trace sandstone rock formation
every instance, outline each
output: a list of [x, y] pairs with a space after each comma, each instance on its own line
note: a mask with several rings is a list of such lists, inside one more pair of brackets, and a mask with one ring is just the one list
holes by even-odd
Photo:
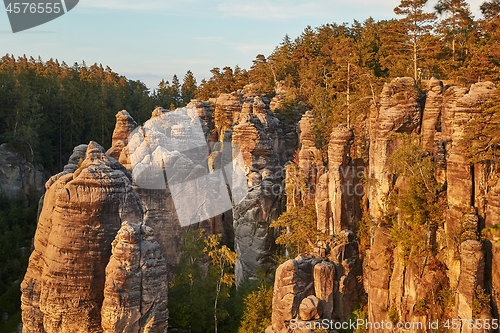
[[351, 157], [351, 145], [354, 139], [352, 130], [341, 126], [332, 130], [328, 148], [328, 171], [319, 178], [316, 200], [318, 223], [318, 229], [329, 235], [337, 234], [344, 230], [356, 230], [357, 222], [361, 219], [360, 203], [364, 193], [364, 187], [360, 180], [365, 177], [365, 169], [363, 161], [360, 159], [353, 160]]
[[123, 148], [127, 146], [129, 138], [132, 133], [138, 126], [134, 119], [130, 115], [127, 111], [123, 110], [116, 114], [116, 124], [115, 128], [113, 132], [112, 141], [112, 147], [105, 153], [108, 155], [119, 161], [127, 166], [126, 164], [127, 158], [125, 151], [122, 157]]
[[[401, 144], [390, 134], [395, 132], [422, 134], [422, 147], [434, 154], [436, 166], [436, 180], [447, 187], [446, 197], [448, 208], [443, 215], [443, 223], [429, 235], [429, 241], [440, 249], [430, 264], [425, 257], [405, 262], [399, 248], [391, 244], [387, 230], [381, 227], [372, 234], [371, 247], [367, 254], [364, 282], [368, 297], [368, 315], [370, 321], [375, 322], [397, 318], [406, 321], [417, 321], [426, 324], [434, 317], [449, 316], [466, 319], [480, 315], [471, 311], [471, 302], [477, 302], [476, 288], [486, 286], [484, 244], [475, 240], [481, 227], [478, 221], [482, 219], [485, 211], [493, 212], [496, 208], [494, 190], [485, 185], [491, 176], [484, 172], [481, 166], [473, 167], [468, 161], [460, 142], [466, 123], [481, 111], [481, 106], [495, 86], [488, 82], [473, 84], [470, 89], [458, 87], [446, 87], [439, 80], [433, 79], [429, 81], [424, 103], [423, 95], [412, 83], [412, 79], [395, 79], [384, 87], [381, 96], [379, 109], [372, 111], [370, 155], [369, 169], [371, 178], [377, 181], [369, 189], [368, 195], [370, 216], [377, 224], [387, 211], [384, 198], [394, 186], [405, 183], [394, 178], [386, 164], [390, 156]], [[441, 300], [455, 292], [457, 296], [454, 301], [456, 312], [445, 314], [442, 308], [431, 306], [433, 295], [440, 294]], [[484, 319], [491, 315], [486, 309], [480, 314]], [[493, 205], [487, 208], [487, 196]], [[461, 327], [460, 331], [467, 332], [467, 328]]]
[[112, 243], [112, 255], [106, 268], [106, 279], [104, 291], [104, 298], [101, 310], [103, 332], [166, 332], [168, 320], [167, 295], [166, 264], [158, 243], [155, 239], [151, 228], [145, 225], [123, 222], [121, 227]]
[[283, 162], [278, 153], [284, 150], [283, 130], [279, 121], [270, 111], [268, 103], [258, 96], [254, 97], [243, 97], [241, 113], [233, 114], [233, 119], [237, 119], [232, 129], [231, 137], [232, 143], [241, 153], [243, 165], [247, 179], [248, 192], [244, 198], [233, 207], [233, 224], [235, 235], [235, 250], [238, 255], [235, 269], [237, 285], [251, 277], [255, 277], [259, 267], [268, 269], [272, 266], [271, 257], [274, 251], [274, 236], [269, 226], [279, 215], [282, 211], [281, 200], [283, 192]]
[[210, 132], [214, 125], [204, 121], [210, 114], [204, 103], [195, 101], [186, 108], [173, 111], [157, 108], [152, 113], [152, 118], [145, 123], [143, 127], [138, 128], [130, 135], [129, 144], [124, 148], [128, 153], [134, 188], [140, 199], [145, 212], [144, 221], [155, 230], [156, 237], [166, 258], [168, 273], [172, 274], [180, 259], [185, 234], [189, 229], [201, 228], [210, 233], [223, 233], [225, 242], [233, 236], [230, 227], [230, 214], [224, 213], [232, 209], [221, 168], [216, 172], [209, 172], [208, 162]]
[[[489, 319], [498, 317], [499, 287], [499, 226], [500, 198], [498, 167], [490, 163], [472, 164], [468, 161], [462, 141], [465, 126], [481, 112], [483, 104], [496, 87], [488, 81], [474, 84], [469, 88], [445, 85], [437, 79], [428, 80], [426, 91], [419, 91], [412, 78], [396, 78], [384, 86], [379, 101], [370, 111], [369, 132], [370, 141], [367, 174], [362, 160], [352, 160], [350, 145], [353, 141], [353, 134], [349, 129], [341, 127], [333, 129], [328, 149], [328, 168], [324, 174], [308, 180], [308, 184], [317, 184], [316, 202], [319, 230], [345, 240], [340, 243], [318, 244], [319, 255], [329, 258], [327, 268], [317, 263], [311, 268], [301, 261], [284, 263], [277, 271], [273, 312], [273, 332], [285, 332], [288, 321], [301, 316], [313, 320], [322, 310], [321, 317], [339, 321], [347, 319], [353, 306], [352, 300], [363, 298], [357, 279], [361, 274], [360, 254], [352, 233], [343, 229], [356, 230], [360, 222], [367, 227], [364, 253], [363, 285], [367, 295], [367, 309], [368, 321], [374, 323], [403, 321], [421, 323], [425, 328], [433, 320], [450, 318], [467, 319], [476, 318]], [[396, 213], [388, 223], [388, 195], [407, 186], [405, 179], [397, 177], [389, 167], [389, 157], [404, 144], [399, 134], [421, 135], [421, 145], [434, 158], [436, 182], [443, 186], [446, 206], [441, 212], [441, 221], [427, 232], [427, 244], [433, 248], [425, 255], [408, 259], [390, 223], [405, 225], [404, 219]], [[335, 279], [326, 279], [324, 284], [312, 283], [312, 271], [328, 270], [331, 264]], [[325, 294], [333, 294], [333, 301], [317, 306], [317, 313], [313, 311], [315, 300], [306, 298], [312, 294], [322, 301]], [[360, 196], [346, 197], [345, 185], [360, 184]], [[310, 168], [312, 154], [305, 150], [301, 152], [303, 168]], [[361, 198], [367, 215], [361, 220]], [[470, 328], [462, 324], [457, 331], [470, 332]], [[359, 166], [362, 172], [346, 172]], [[407, 332], [423, 331], [414, 327]], [[486, 240], [479, 237], [482, 229]]]
[[26, 158], [24, 158], [11, 147], [5, 143], [0, 145], [0, 195], [10, 198], [14, 198], [27, 195], [34, 190], [40, 193], [42, 193], [44, 189], [45, 176], [43, 168], [41, 165], [35, 165]]
[[[110, 260], [112, 242], [121, 226], [122, 221], [134, 221], [141, 223], [143, 215], [142, 207], [138, 197], [131, 185], [131, 177], [127, 170], [114, 159], [106, 156], [102, 147], [94, 142], [90, 142], [85, 152], [85, 158], [75, 170], [74, 164], [85, 146], [76, 147], [67, 169], [47, 182], [43, 208], [40, 215], [34, 242], [34, 250], [30, 258], [27, 272], [21, 286], [22, 293], [23, 332], [103, 332], [101, 310], [105, 294], [106, 267]], [[144, 320], [157, 314], [153, 313], [144, 313]]]
[[[490, 82], [480, 82], [469, 87], [447, 86], [437, 79], [428, 80], [426, 91], [420, 91], [412, 78], [396, 78], [384, 86], [378, 103], [373, 103], [366, 126], [369, 133], [369, 155], [364, 161], [352, 146], [357, 139], [358, 128], [337, 127], [331, 130], [326, 167], [314, 142], [312, 113], [305, 113], [298, 125], [298, 132], [280, 122], [276, 114], [285, 101], [286, 89], [279, 85], [273, 99], [258, 94], [252, 85], [207, 102], [194, 100], [184, 109], [172, 111], [157, 108], [143, 127], [139, 127], [126, 111], [118, 112], [112, 147], [105, 156], [103, 148], [94, 143], [76, 147], [64, 171], [49, 179], [35, 239], [35, 246], [22, 287], [23, 321], [25, 332], [74, 332], [163, 331], [167, 322], [165, 284], [179, 260], [185, 231], [200, 227], [211, 233], [222, 233], [224, 243], [233, 243], [238, 256], [235, 268], [237, 284], [256, 277], [259, 270], [271, 268], [275, 234], [268, 226], [285, 209], [283, 168], [299, 147], [296, 166], [303, 170], [317, 213], [317, 227], [331, 239], [318, 243], [314, 253], [302, 255], [279, 266], [276, 272], [272, 324], [265, 332], [285, 333], [292, 319], [347, 321], [356, 303], [367, 301], [368, 322], [421, 322], [424, 326], [438, 318], [498, 318], [500, 275], [500, 172], [492, 163], [471, 164], [466, 157], [462, 141], [466, 125], [480, 113], [483, 105], [496, 87]], [[421, 146], [435, 163], [435, 177], [444, 190], [442, 216], [425, 232], [426, 244], [430, 250], [418, 258], [410, 258], [398, 242], [395, 226], [406, 226], [400, 212], [388, 209], [389, 195], [408, 187], [406, 179], [397, 176], [389, 167], [389, 157], [403, 145], [401, 134], [421, 135]], [[354, 233], [364, 226], [365, 243], [358, 244]], [[463, 325], [458, 331], [469, 332]]]
[[[350, 242], [342, 243], [330, 249], [329, 258], [323, 258], [312, 255], [304, 255], [287, 261], [278, 267], [274, 286], [272, 325], [266, 332], [288, 332], [291, 320], [306, 321], [321, 320], [325, 319], [330, 320], [347, 321], [354, 306], [358, 301], [361, 289], [357, 282], [362, 273], [361, 262], [358, 257], [357, 248], [357, 243], [352, 240], [353, 234]], [[354, 251], [345, 250], [354, 246]]]
[[385, 84], [380, 96], [380, 108], [372, 108], [370, 115], [369, 178], [376, 180], [376, 183], [368, 188], [368, 199], [370, 203], [370, 215], [378, 219], [386, 211], [385, 206], [384, 197], [389, 191], [390, 186], [392, 182], [392, 176], [388, 169], [387, 162], [389, 158], [397, 149], [400, 143], [389, 136], [392, 133], [413, 133], [420, 129], [422, 98], [414, 81], [412, 78], [396, 78], [389, 83]]

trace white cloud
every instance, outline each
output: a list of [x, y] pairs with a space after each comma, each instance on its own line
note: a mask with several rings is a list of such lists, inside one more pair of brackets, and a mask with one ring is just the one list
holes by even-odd
[[141, 11], [183, 11], [190, 12], [193, 5], [202, 3], [202, 0], [185, 0], [181, 1], [165, 0], [139, 0], [141, 1], [133, 0], [80, 0], [79, 5], [87, 7], [111, 9], [116, 10]]
[[254, 55], [261, 54], [269, 54], [274, 50], [275, 46], [275, 45], [254, 44], [239, 44], [234, 46], [234, 49], [241, 53], [254, 53]]
[[221, 41], [225, 39], [224, 37], [216, 36], [200, 36], [198, 37], [193, 37], [192, 39], [194, 40], [209, 41], [209, 42], [214, 41]]
[[281, 0], [272, 2], [265, 0], [258, 0], [250, 2], [238, 0], [231, 1], [222, 3], [217, 6], [218, 10], [226, 16], [243, 17], [256, 19], [273, 20], [291, 19], [297, 17], [328, 17], [330, 10], [334, 9], [335, 5], [330, 1], [323, 0], [306, 2], [293, 0]]
[[218, 10], [226, 16], [243, 17], [255, 19], [272, 20], [284, 20], [298, 18], [316, 18], [328, 20], [341, 17], [346, 21], [350, 21], [354, 16], [359, 17], [360, 15], [367, 18], [374, 13], [387, 12], [389, 17], [393, 15], [392, 9], [399, 4], [399, 0], [381, 0], [377, 1], [369, 0], [314, 0], [310, 1], [298, 0], [256, 0], [249, 2], [242, 0], [226, 0], [217, 6]]

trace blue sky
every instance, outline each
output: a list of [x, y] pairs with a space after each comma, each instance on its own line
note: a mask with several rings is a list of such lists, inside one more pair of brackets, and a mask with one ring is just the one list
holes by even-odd
[[[80, 0], [79, 4], [65, 15], [45, 24], [26, 31], [12, 34], [5, 9], [0, 7], [0, 55], [9, 54], [40, 57], [45, 61], [53, 57], [70, 64], [84, 61], [89, 65], [95, 62], [110, 66], [115, 71], [132, 79], [144, 81], [148, 87], [155, 88], [162, 78], [171, 80], [173, 74], [177, 74], [181, 80], [187, 70], [191, 70], [199, 80], [210, 77], [210, 68], [238, 65], [248, 70], [257, 54], [269, 55], [287, 33], [293, 39], [299, 35], [307, 25], [315, 27], [325, 23], [363, 21], [371, 16], [376, 20], [394, 18], [393, 8], [399, 4], [400, 0], [273, 0], [176, 0]], [[471, 9], [479, 17], [479, 6], [484, 0], [470, 0]], [[437, 2], [430, 0], [430, 8]]]

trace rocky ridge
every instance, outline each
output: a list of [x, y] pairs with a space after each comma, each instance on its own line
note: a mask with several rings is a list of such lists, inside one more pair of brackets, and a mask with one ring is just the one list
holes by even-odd
[[[251, 87], [206, 102], [195, 100], [184, 110], [171, 112], [158, 108], [144, 127], [139, 127], [125, 111], [118, 113], [112, 148], [106, 153], [96, 143], [78, 146], [64, 171], [49, 180], [28, 271], [23, 282], [23, 321], [26, 332], [54, 332], [61, 328], [77, 332], [123, 331], [157, 327], [150, 332], [161, 331], [167, 316], [165, 287], [157, 281], [166, 281], [178, 262], [184, 233], [191, 228], [202, 228], [211, 233], [223, 233], [226, 243], [233, 243], [237, 253], [236, 278], [238, 283], [255, 277], [259, 268], [270, 268], [275, 236], [269, 225], [285, 208], [283, 167], [298, 148], [297, 163], [305, 172], [317, 211], [318, 229], [332, 237], [332, 241], [319, 244], [313, 253], [305, 254], [280, 266], [276, 274], [272, 324], [267, 332], [287, 333], [291, 320], [347, 320], [357, 302], [367, 301], [368, 322], [422, 322], [424, 326], [436, 318], [498, 318], [500, 251], [498, 243], [499, 177], [495, 166], [469, 163], [460, 144], [466, 124], [481, 112], [482, 106], [496, 87], [490, 82], [480, 82], [468, 88], [445, 85], [437, 79], [429, 80], [427, 91], [419, 91], [412, 78], [396, 78], [385, 85], [376, 105], [372, 106], [366, 123], [370, 142], [368, 160], [355, 159], [356, 132], [341, 126], [332, 130], [325, 169], [312, 135], [312, 114], [303, 115], [297, 134], [289, 132], [272, 112], [279, 109], [284, 92], [278, 92], [273, 99], [253, 93]], [[404, 143], [400, 134], [420, 135], [422, 146], [436, 163], [435, 178], [445, 189], [446, 204], [441, 223], [429, 232], [427, 243], [437, 250], [431, 255], [407, 262], [391, 235], [385, 219], [389, 211], [387, 195], [406, 186], [405, 179], [394, 174], [389, 167], [389, 159]], [[217, 211], [204, 203], [198, 207], [196, 216], [178, 206], [177, 201], [197, 187], [227, 205]], [[369, 220], [366, 243], [361, 249], [353, 234]], [[231, 122], [225, 125], [215, 122], [215, 112]], [[434, 307], [435, 298], [452, 306]], [[83, 261], [81, 253], [92, 253], [92, 260]], [[137, 276], [141, 276], [141, 292], [137, 290]], [[80, 325], [72, 324], [68, 318], [77, 318]], [[396, 222], [404, 227], [405, 220], [397, 217]], [[67, 294], [56, 294], [61, 288], [69, 290]], [[469, 332], [469, 327], [461, 326], [459, 332]], [[489, 233], [478, 237], [485, 226]], [[484, 301], [491, 293], [491, 302]]]
[[[103, 148], [95, 142], [90, 142], [88, 146], [84, 145], [76, 147], [69, 164], [64, 171], [50, 179], [46, 185], [46, 191], [34, 241], [34, 250], [30, 257], [28, 269], [21, 286], [22, 300], [23, 332], [117, 332], [121, 330], [103, 329], [102, 323], [106, 321], [101, 315], [103, 302], [120, 296], [110, 290], [104, 291], [106, 279], [114, 279], [113, 275], [106, 275], [106, 268], [110, 262], [112, 244], [124, 220], [142, 224], [143, 214], [141, 203], [132, 186], [130, 173], [113, 158], [106, 156]], [[166, 276], [160, 262], [155, 266], [159, 266], [159, 274], [163, 276], [162, 290], [166, 288]], [[159, 315], [159, 313], [144, 313], [139, 320], [147, 321], [147, 316]], [[163, 300], [149, 300], [150, 303], [167, 302]], [[113, 306], [108, 301], [107, 311], [112, 311]], [[113, 312], [120, 312], [123, 302]], [[147, 298], [146, 293], [142, 291], [143, 298]], [[161, 279], [154, 283], [161, 283]]]
[[[357, 263], [363, 255], [363, 288], [357, 286], [353, 278], [344, 290], [352, 293], [345, 296], [345, 300], [363, 300], [363, 289], [367, 298], [367, 321], [373, 323], [384, 323], [408, 322], [421, 323], [423, 328], [412, 327], [408, 332], [430, 331], [429, 323], [437, 318], [444, 322], [447, 318], [491, 320], [498, 317], [498, 228], [498, 176], [496, 167], [485, 164], [471, 164], [466, 158], [464, 148], [460, 144], [466, 124], [480, 113], [482, 106], [496, 87], [490, 82], [477, 83], [468, 88], [445, 85], [437, 79], [429, 80], [427, 89], [420, 92], [412, 78], [396, 78], [384, 86], [376, 106], [372, 104], [368, 124], [370, 142], [368, 164], [350, 158], [353, 133], [346, 128], [333, 129], [328, 152], [328, 168], [315, 179], [309, 181], [309, 185], [317, 184], [316, 203], [318, 218], [318, 229], [329, 235], [339, 235], [349, 230], [356, 231], [362, 219], [361, 208], [368, 213], [361, 223], [366, 225], [369, 218], [368, 243], [361, 253], [356, 242], [341, 244], [341, 251], [319, 246], [320, 257], [298, 258], [279, 267], [276, 276], [273, 306], [273, 323], [268, 332], [289, 332], [293, 321], [319, 321], [330, 318], [344, 323], [353, 308], [353, 303], [344, 303], [340, 306], [334, 305], [333, 318], [329, 310], [324, 314], [325, 303], [311, 299], [311, 295], [317, 296], [310, 262], [325, 262], [336, 266], [330, 276], [327, 288], [334, 286], [332, 294], [338, 296], [341, 279], [350, 277], [349, 270], [339, 272], [338, 267], [352, 267], [353, 277], [359, 278], [361, 267]], [[389, 159], [404, 143], [400, 134], [421, 135], [421, 146], [431, 154], [436, 165], [435, 175], [437, 182], [445, 188], [446, 209], [442, 211], [442, 221], [428, 236], [428, 244], [437, 249], [434, 254], [406, 261], [402, 254], [403, 249], [394, 242], [385, 219], [389, 211], [387, 196], [405, 185], [405, 178], [397, 178], [389, 166]], [[482, 332], [488, 329], [473, 329], [462, 323], [457, 332]], [[352, 253], [345, 261], [336, 261], [336, 254]], [[358, 184], [358, 194], [347, 189]], [[478, 237], [485, 226], [488, 232], [482, 237]], [[405, 220], [400, 218], [396, 221], [404, 226]], [[372, 328], [368, 331], [392, 331]], [[300, 312], [303, 307], [308, 313]]]

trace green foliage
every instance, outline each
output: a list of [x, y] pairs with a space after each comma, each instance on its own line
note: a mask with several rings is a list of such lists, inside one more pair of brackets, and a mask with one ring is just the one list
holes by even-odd
[[304, 104], [297, 103], [294, 96], [288, 96], [283, 102], [281, 107], [273, 112], [276, 116], [284, 125], [287, 129], [291, 129], [295, 127], [298, 122], [303, 114], [305, 113], [306, 109]]
[[316, 242], [323, 239], [327, 236], [316, 229], [316, 211], [314, 206], [311, 205], [306, 207], [289, 207], [285, 212], [281, 214], [279, 218], [270, 225], [273, 228], [279, 229], [281, 232], [276, 240], [276, 244], [283, 245], [288, 249], [292, 257], [304, 252], [312, 251]]
[[475, 296], [473, 301], [472, 312], [472, 318], [474, 319], [479, 318], [481, 314], [489, 314], [491, 310], [490, 304], [491, 300], [491, 296], [480, 286], [477, 286], [475, 290]]
[[142, 122], [148, 118], [154, 105], [147, 88], [142, 82], [130, 80], [98, 64], [88, 66], [84, 63], [71, 66], [53, 59], [43, 62], [39, 57], [38, 59], [6, 55], [0, 59], [0, 121], [3, 125], [0, 130], [0, 142], [18, 143], [27, 146], [27, 150], [32, 152], [36, 161], [43, 164], [48, 170], [61, 170], [68, 155], [76, 145], [94, 140], [98, 141], [105, 147], [109, 147], [115, 123], [115, 113], [126, 108], [137, 121]]
[[205, 246], [204, 239], [204, 233], [200, 230], [191, 230], [186, 233], [180, 261], [177, 271], [169, 287], [169, 324], [181, 332], [203, 333], [209, 331], [212, 326], [212, 292], [215, 287], [215, 280], [207, 278], [209, 258], [204, 254], [203, 250]]
[[428, 309], [427, 303], [425, 299], [421, 299], [421, 298], [417, 300], [417, 301], [414, 308], [414, 313], [417, 315], [425, 315]]
[[423, 43], [430, 35], [431, 26], [430, 23], [435, 19], [435, 15], [432, 13], [428, 13], [424, 12], [424, 8], [428, 0], [401, 0], [400, 4], [394, 8], [395, 14], [403, 16], [401, 22], [406, 33], [406, 44], [408, 47], [407, 51], [412, 60], [413, 66], [413, 76], [416, 82], [419, 80], [419, 61], [421, 50], [424, 48]]
[[400, 141], [400, 147], [389, 159], [389, 169], [401, 180], [399, 186], [392, 190], [389, 197], [390, 207], [398, 215], [397, 220], [393, 221], [390, 231], [393, 242], [399, 246], [400, 252], [405, 261], [430, 254], [431, 249], [430, 235], [435, 232], [436, 228], [442, 224], [444, 207], [443, 188], [435, 179], [435, 166], [431, 155], [422, 149], [417, 138], [407, 135], [400, 135], [393, 138]]
[[220, 243], [220, 236], [211, 235], [206, 236], [202, 230], [191, 230], [186, 233], [180, 262], [176, 274], [169, 286], [169, 324], [180, 332], [191, 332], [196, 333], [217, 332], [214, 327], [214, 317], [217, 318], [217, 327], [220, 332], [227, 332], [234, 331], [237, 326], [233, 317], [238, 319], [240, 315], [237, 310], [240, 307], [231, 300], [231, 295], [236, 293], [234, 286], [234, 275], [232, 270], [236, 256], [230, 249]]
[[217, 97], [222, 93], [229, 93], [237, 90], [243, 88], [244, 85], [249, 83], [248, 80], [248, 74], [246, 70], [242, 70], [240, 67], [236, 66], [234, 70], [231, 67], [225, 66], [222, 71], [216, 67], [211, 70], [212, 76], [209, 80], [202, 80], [201, 84], [196, 93], [196, 98], [206, 100]]
[[493, 0], [489, 1], [486, 1], [481, 4], [480, 9], [483, 15], [486, 20], [493, 20], [499, 18], [500, 18], [500, 0]]
[[221, 137], [224, 133], [224, 131], [231, 129], [232, 123], [232, 122], [227, 116], [225, 112], [222, 108], [216, 108], [213, 114], [213, 121], [215, 126], [213, 130], [212, 129], [212, 133], [218, 133]]
[[466, 155], [471, 163], [482, 163], [489, 162], [496, 163], [500, 162], [500, 88], [497, 88], [491, 98], [485, 103], [480, 116], [472, 119], [468, 122], [465, 128], [463, 137], [459, 143], [462, 148], [465, 149]]
[[184, 105], [187, 105], [191, 100], [195, 98], [196, 90], [197, 92], [197, 83], [193, 73], [189, 70], [188, 71], [185, 75], [181, 89], [181, 91], [182, 101]]
[[398, 323], [400, 320], [400, 318], [398, 310], [393, 306], [392, 305], [389, 309], [388, 314], [389, 320], [394, 324]]
[[[235, 282], [235, 277], [233, 271], [234, 266], [236, 262], [236, 253], [232, 251], [225, 245], [220, 245], [221, 235], [210, 235], [204, 240], [205, 244], [204, 253], [208, 254], [213, 268], [217, 277], [215, 290], [214, 311], [214, 323], [215, 333], [218, 333], [218, 321], [227, 317], [228, 315], [227, 311], [218, 307], [221, 294], [224, 293], [223, 287], [228, 288], [232, 287]], [[227, 297], [229, 297], [229, 292], [226, 292]]]
[[238, 333], [264, 333], [266, 328], [271, 324], [272, 306], [273, 292], [273, 288], [261, 285], [258, 290], [252, 292], [247, 296], [245, 298], [245, 310]]
[[[20, 299], [21, 295], [19, 286], [22, 279], [27, 268], [28, 260], [31, 250], [31, 240], [35, 233], [37, 212], [39, 195], [35, 191], [31, 191], [27, 201], [23, 196], [16, 199], [8, 199], [4, 197], [0, 197], [0, 299], [0, 314], [6, 312], [12, 317], [7, 324], [15, 326], [21, 321], [14, 318], [19, 318], [20, 312]], [[0, 330], [3, 324], [0, 319]]]

